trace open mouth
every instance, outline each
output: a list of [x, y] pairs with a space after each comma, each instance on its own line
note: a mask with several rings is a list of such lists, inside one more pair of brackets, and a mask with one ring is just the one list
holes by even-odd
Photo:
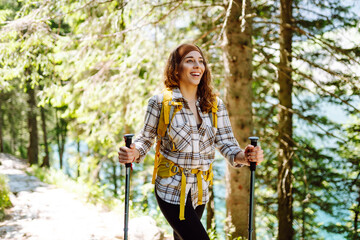
[[195, 77], [198, 77], [202, 74], [198, 73], [192, 72], [194, 73], [190, 73], [191, 75]]

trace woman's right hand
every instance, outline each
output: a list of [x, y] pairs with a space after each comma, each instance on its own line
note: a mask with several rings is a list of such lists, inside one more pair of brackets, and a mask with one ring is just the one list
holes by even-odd
[[118, 156], [119, 162], [123, 164], [135, 162], [133, 161], [140, 157], [140, 155], [139, 151], [135, 148], [135, 144], [131, 144], [129, 148], [125, 146], [119, 148]]

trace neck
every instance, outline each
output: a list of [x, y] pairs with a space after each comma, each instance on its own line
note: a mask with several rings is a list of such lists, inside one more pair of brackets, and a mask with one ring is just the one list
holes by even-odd
[[188, 101], [196, 101], [197, 99], [197, 90], [198, 86], [196, 86], [180, 84], [179, 88], [184, 98]]

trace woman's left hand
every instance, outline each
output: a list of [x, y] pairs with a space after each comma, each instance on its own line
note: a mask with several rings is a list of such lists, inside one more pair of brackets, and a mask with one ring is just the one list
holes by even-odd
[[256, 162], [256, 164], [258, 164], [262, 162], [264, 160], [263, 155], [263, 151], [260, 146], [257, 146], [255, 147], [251, 145], [248, 145], [245, 149], [245, 151], [242, 151], [238, 153], [234, 160], [236, 164], [241, 164], [245, 165], [250, 166], [250, 162]]
[[251, 145], [248, 145], [245, 149], [245, 159], [249, 164], [250, 166], [250, 162], [256, 162], [256, 164], [259, 164], [264, 160], [263, 155], [263, 151], [260, 146], [257, 146], [255, 147]]

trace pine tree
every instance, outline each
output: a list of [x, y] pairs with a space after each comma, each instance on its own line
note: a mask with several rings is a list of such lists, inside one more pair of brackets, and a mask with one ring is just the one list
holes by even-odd
[[293, 239], [294, 232], [293, 231], [293, 182], [292, 170], [293, 166], [293, 116], [291, 109], [293, 108], [292, 101], [292, 93], [293, 89], [292, 76], [292, 27], [292, 0], [280, 0], [280, 37], [279, 41], [280, 49], [280, 59], [278, 67], [279, 97], [278, 95], [280, 109], [279, 114], [279, 118], [278, 131], [279, 135], [278, 166], [278, 184], [277, 188], [278, 198], [278, 211], [279, 227], [278, 240], [289, 240]]
[[[226, 101], [233, 132], [240, 145], [244, 147], [248, 144], [248, 137], [251, 136], [253, 128], [252, 121], [252, 92], [251, 88], [252, 72], [252, 27], [251, 18], [245, 18], [251, 11], [250, 1], [230, 1], [226, 18], [226, 24], [224, 34], [225, 43], [224, 54], [226, 77]], [[239, 237], [247, 237], [248, 235], [249, 187], [250, 172], [248, 167], [237, 169], [228, 166], [228, 172], [226, 176], [227, 182], [227, 197], [226, 201], [227, 207], [227, 215], [230, 224], [234, 226], [236, 230], [232, 234], [232, 238]]]

